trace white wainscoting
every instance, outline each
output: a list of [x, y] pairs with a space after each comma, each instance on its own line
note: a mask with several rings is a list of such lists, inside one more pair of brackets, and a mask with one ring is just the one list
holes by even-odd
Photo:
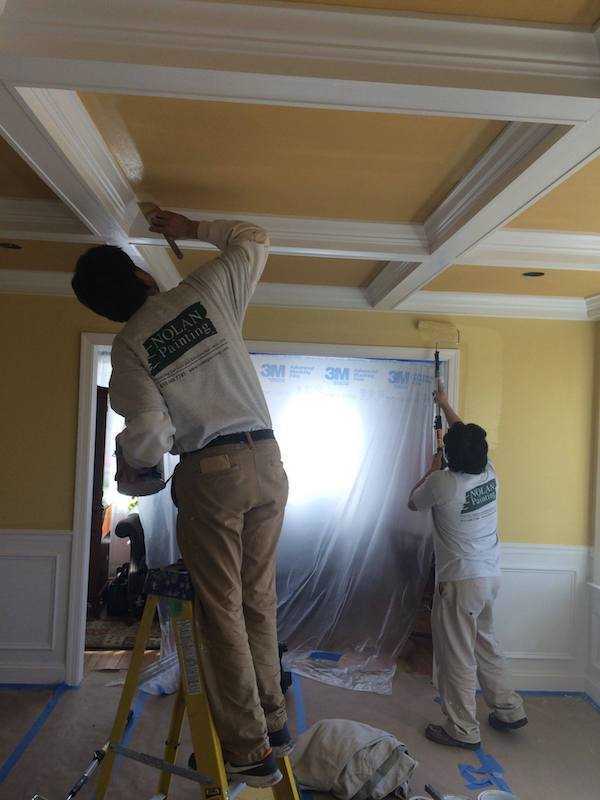
[[66, 668], [67, 621], [72, 533], [60, 531], [0, 530], [0, 669], [0, 683], [56, 683], [65, 680]]
[[589, 627], [589, 659], [586, 692], [600, 706], [600, 585], [593, 583], [588, 586], [590, 602]]
[[516, 688], [526, 690], [572, 691], [586, 691], [588, 687], [589, 597], [588, 583], [591, 572], [591, 549], [586, 547], [569, 547], [504, 543], [502, 549], [502, 589], [496, 605], [497, 633], [508, 659]]

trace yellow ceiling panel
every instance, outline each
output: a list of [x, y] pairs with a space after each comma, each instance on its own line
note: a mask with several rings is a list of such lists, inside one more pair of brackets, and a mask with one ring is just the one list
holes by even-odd
[[45, 199], [54, 198], [54, 194], [28, 165], [5, 140], [0, 137], [0, 196], [31, 199]]
[[[74, 270], [77, 258], [89, 248], [90, 244], [80, 244], [44, 241], [5, 239], [0, 236], [0, 269], [17, 269], [41, 271], [49, 271], [70, 272]], [[18, 245], [19, 249], [7, 249], [2, 246], [8, 243]]]
[[550, 230], [560, 230], [599, 233], [600, 229], [600, 158], [596, 158], [537, 202], [509, 224], [509, 227]]
[[[332, 259], [298, 256], [270, 255], [262, 277], [263, 282], [297, 284], [364, 287], [381, 268], [379, 262], [371, 261]], [[215, 253], [188, 250], [184, 252], [184, 259], [174, 262], [181, 273], [185, 276], [202, 264], [215, 257]]]
[[[600, 0], [374, 0], [327, 0], [328, 5], [372, 10], [435, 14], [449, 16], [457, 15], [498, 20], [507, 20], [527, 22], [585, 25], [590, 26], [600, 17]], [[286, 0], [286, 2], [296, 2], [304, 4], [304, 0]]]
[[153, 97], [82, 94], [83, 101], [118, 161], [138, 192], [150, 195], [163, 206], [327, 218], [422, 222], [483, 153], [504, 127], [502, 123], [484, 120], [408, 116], [248, 104], [182, 100]]
[[449, 268], [424, 288], [430, 291], [475, 292], [486, 293], [576, 297], [589, 297], [600, 294], [600, 271], [585, 271], [550, 269], [542, 277], [528, 278], [523, 276], [524, 269], [478, 266], [462, 266], [458, 265]]

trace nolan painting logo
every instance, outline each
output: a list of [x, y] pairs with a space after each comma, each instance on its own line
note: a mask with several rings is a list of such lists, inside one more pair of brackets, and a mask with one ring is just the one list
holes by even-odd
[[260, 373], [262, 377], [272, 380], [277, 380], [281, 381], [285, 379], [286, 369], [285, 365], [269, 364], [263, 364], [261, 367]]
[[349, 368], [331, 367], [325, 368], [325, 379], [332, 382], [337, 383], [348, 383], [349, 381], [350, 373]]
[[486, 483], [476, 487], [466, 493], [465, 498], [466, 501], [461, 511], [461, 514], [467, 514], [478, 510], [487, 505], [492, 503], [496, 500], [497, 492], [497, 487], [496, 480], [492, 479]]
[[150, 373], [153, 377], [197, 344], [207, 338], [216, 334], [217, 330], [212, 322], [206, 315], [206, 308], [199, 302], [188, 307], [175, 318], [163, 326], [144, 341], [144, 347], [148, 356]]

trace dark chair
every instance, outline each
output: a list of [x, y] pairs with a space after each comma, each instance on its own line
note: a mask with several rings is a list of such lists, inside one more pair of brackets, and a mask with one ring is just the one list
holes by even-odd
[[127, 583], [127, 600], [129, 611], [133, 616], [140, 617], [143, 611], [145, 601], [144, 584], [148, 570], [146, 559], [146, 553], [143, 528], [138, 513], [132, 513], [118, 523], [114, 532], [118, 538], [128, 538], [130, 542], [130, 560]]

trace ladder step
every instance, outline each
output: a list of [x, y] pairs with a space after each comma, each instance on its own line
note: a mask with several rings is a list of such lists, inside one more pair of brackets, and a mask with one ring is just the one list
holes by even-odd
[[119, 755], [146, 765], [158, 770], [167, 772], [174, 775], [185, 778], [191, 781], [205, 785], [211, 785], [215, 783], [213, 779], [197, 771], [175, 765], [146, 753], [136, 751], [119, 744], [115, 744], [111, 743], [109, 748]]

